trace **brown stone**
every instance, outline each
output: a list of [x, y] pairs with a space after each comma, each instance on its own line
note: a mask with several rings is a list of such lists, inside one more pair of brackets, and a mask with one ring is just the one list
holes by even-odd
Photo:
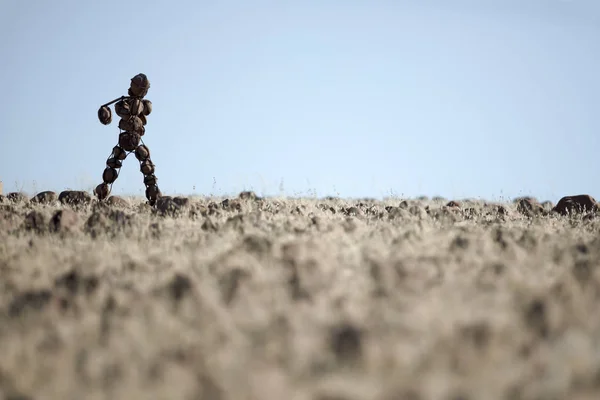
[[60, 193], [58, 200], [63, 204], [73, 205], [75, 206], [82, 205], [86, 205], [90, 204], [92, 200], [92, 196], [88, 193], [84, 191], [74, 191], [68, 190]]
[[150, 152], [147, 146], [143, 145], [139, 145], [136, 149], [135, 151], [135, 155], [139, 162], [140, 161], [144, 161], [149, 158], [150, 154]]
[[58, 199], [58, 194], [52, 191], [44, 191], [39, 193], [31, 199], [32, 204], [33, 203], [42, 204], [50, 204], [56, 202]]
[[238, 198], [242, 200], [255, 200], [257, 199], [257, 195], [252, 191], [244, 191], [239, 194]]
[[174, 198], [170, 196], [162, 196], [157, 200], [156, 205], [157, 209], [161, 215], [176, 215], [189, 203], [189, 199], [184, 199], [188, 201], [188, 203], [184, 205], [184, 201], [180, 200], [185, 198], [178, 197]]
[[534, 198], [524, 197], [519, 200], [517, 204], [517, 211], [523, 215], [529, 217], [531, 217], [542, 214], [544, 211], [543, 206], [537, 202]]
[[6, 198], [11, 202], [15, 203], [28, 202], [29, 200], [28, 196], [24, 193], [20, 192], [11, 192], [6, 195]]
[[561, 215], [565, 215], [581, 213], [588, 212], [597, 212], [600, 208], [598, 204], [595, 199], [591, 196], [586, 194], [582, 194], [578, 195], [566, 196], [561, 198], [552, 211]]
[[446, 207], [453, 207], [460, 208], [461, 206], [459, 202], [453, 201], [451, 201], [446, 204]]
[[115, 196], [113, 195], [108, 198], [106, 202], [109, 206], [123, 208], [129, 207], [130, 203], [125, 199], [119, 196]]

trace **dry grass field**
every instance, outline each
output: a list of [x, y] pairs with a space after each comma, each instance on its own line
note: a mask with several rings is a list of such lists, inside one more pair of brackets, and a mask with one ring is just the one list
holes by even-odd
[[0, 399], [158, 399], [355, 400], [598, 399], [600, 394], [600, 219], [591, 214], [564, 216], [544, 212], [532, 213], [510, 201], [502, 204], [468, 201], [447, 208], [447, 200], [258, 199], [246, 195], [236, 199], [206, 198], [172, 199], [157, 212], [135, 197], [109, 206], [63, 204], [54, 197], [35, 204], [17, 197], [2, 199], [0, 211]]

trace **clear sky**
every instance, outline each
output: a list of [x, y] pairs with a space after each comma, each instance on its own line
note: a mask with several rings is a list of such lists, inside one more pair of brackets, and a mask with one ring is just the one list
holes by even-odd
[[[479, 0], [357, 1], [349, 0], [259, 1], [162, 1], [0, 0], [0, 175], [5, 192], [77, 189], [90, 190], [101, 182], [106, 160], [118, 139], [118, 117], [113, 113], [113, 124], [104, 127], [97, 119], [98, 106], [126, 93], [131, 78], [142, 71], [152, 83], [147, 97], [154, 104], [143, 139], [150, 149], [163, 194], [233, 194], [250, 189], [262, 195], [370, 197], [436, 195], [452, 198], [504, 199], [527, 194], [555, 201], [565, 194], [587, 193], [600, 199], [600, 0]], [[113, 194], [144, 195], [143, 178], [137, 160], [130, 155], [113, 187]]]

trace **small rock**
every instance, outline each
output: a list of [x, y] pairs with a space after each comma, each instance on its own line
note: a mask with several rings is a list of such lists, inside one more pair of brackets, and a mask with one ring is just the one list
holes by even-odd
[[50, 191], [44, 191], [39, 193], [31, 199], [32, 204], [33, 203], [40, 204], [50, 204], [56, 202], [58, 199], [56, 192]]
[[446, 204], [446, 207], [453, 208], [460, 208], [461, 206], [459, 202], [453, 201], [451, 201]]
[[50, 231], [58, 233], [67, 232], [71, 232], [75, 230], [78, 222], [78, 217], [77, 213], [73, 211], [68, 209], [56, 211], [50, 221], [49, 226]]
[[255, 200], [259, 199], [257, 195], [252, 191], [244, 191], [239, 194], [238, 198], [242, 200]]
[[11, 202], [15, 203], [19, 203], [24, 202], [22, 203], [28, 202], [29, 199], [28, 199], [27, 195], [21, 192], [12, 192], [7, 194], [6, 198]]
[[517, 197], [513, 199], [513, 203], [515, 204], [519, 204], [522, 200], [533, 203], [539, 203], [537, 199], [535, 197], [529, 196], [520, 196], [522, 197]]
[[167, 215], [176, 216], [181, 212], [183, 208], [181, 198], [178, 200], [170, 196], [163, 196], [158, 199], [156, 206], [159, 213], [164, 216]]
[[517, 206], [517, 211], [523, 215], [527, 217], [531, 217], [543, 214], [544, 210], [541, 204], [539, 204], [536, 200], [532, 198], [526, 197], [527, 198], [522, 198], [518, 201]]
[[231, 200], [229, 199], [225, 199], [221, 204], [221, 205], [224, 210], [235, 211], [241, 211], [242, 207], [242, 206], [239, 200], [235, 199]]
[[190, 199], [186, 197], [178, 196], [177, 196], [173, 198], [173, 200], [174, 202], [181, 207], [189, 207], [190, 203]]
[[112, 207], [122, 208], [126, 208], [130, 207], [130, 202], [125, 199], [119, 196], [114, 196], [114, 195], [109, 197], [106, 201], [107, 205], [108, 205]]
[[92, 202], [92, 196], [88, 193], [84, 191], [73, 191], [67, 190], [69, 191], [64, 191], [60, 193], [58, 199], [62, 204], [76, 206], [87, 205]]
[[598, 204], [594, 198], [589, 195], [583, 194], [581, 195], [566, 196], [560, 199], [556, 206], [551, 210], [554, 212], [563, 215], [578, 213], [589, 212], [597, 212], [600, 208]]

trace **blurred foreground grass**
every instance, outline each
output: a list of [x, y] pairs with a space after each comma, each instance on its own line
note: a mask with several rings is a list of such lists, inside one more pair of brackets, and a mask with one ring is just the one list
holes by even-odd
[[600, 293], [600, 217], [541, 215], [526, 217], [511, 203], [464, 202], [457, 207], [445, 207], [445, 202], [425, 200], [263, 199], [215, 199], [198, 197], [160, 214], [144, 205], [141, 198], [108, 207], [86, 206], [73, 208], [54, 201], [47, 205], [4, 201], [0, 206], [0, 390], [7, 399], [304, 399], [318, 400], [391, 399], [600, 399], [600, 313], [597, 306]]

